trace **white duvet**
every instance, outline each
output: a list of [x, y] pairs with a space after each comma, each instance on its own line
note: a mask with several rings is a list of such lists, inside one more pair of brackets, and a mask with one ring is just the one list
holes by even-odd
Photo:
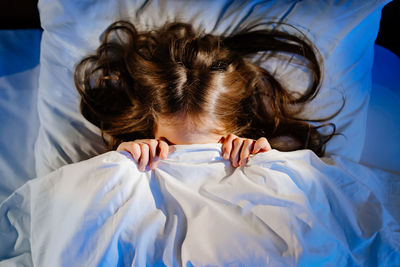
[[44, 177], [32, 180], [23, 186], [0, 205], [0, 266], [227, 266], [399, 266], [400, 260], [400, 179], [390, 174], [370, 169], [340, 158], [320, 159], [308, 150], [285, 153], [274, 150], [251, 157], [246, 167], [232, 168], [229, 163], [221, 158], [221, 144], [174, 146], [175, 151], [153, 171], [140, 172], [135, 164], [126, 154], [110, 152], [82, 162], [66, 166]]

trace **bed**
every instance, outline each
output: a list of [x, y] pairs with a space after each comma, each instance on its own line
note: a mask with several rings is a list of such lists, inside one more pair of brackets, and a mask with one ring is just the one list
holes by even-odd
[[[389, 1], [326, 1], [317, 6], [314, 1], [128, 1], [89, 1], [40, 0], [39, 7], [43, 32], [36, 30], [0, 31], [0, 106], [1, 112], [0, 183], [0, 236], [0, 266], [30, 265], [45, 266], [143, 266], [147, 265], [188, 266], [262, 265], [281, 266], [400, 266], [400, 123], [399, 58], [384, 48], [374, 44], [378, 29], [381, 9]], [[281, 21], [295, 26], [316, 44], [323, 57], [326, 70], [321, 94], [309, 105], [306, 116], [328, 114], [339, 106], [344, 94], [347, 104], [333, 121], [342, 135], [335, 136], [328, 145], [326, 156], [321, 160], [308, 151], [285, 153], [275, 151], [254, 157], [247, 169], [236, 171], [230, 168], [219, 158], [219, 145], [177, 147], [169, 162], [165, 162], [158, 173], [139, 174], [128, 155], [105, 151], [98, 129], [86, 121], [78, 112], [78, 97], [73, 87], [72, 70], [77, 61], [97, 47], [101, 33], [116, 18], [129, 19], [144, 30], [174, 19], [188, 21], [203, 31], [229, 35], [244, 26], [273, 21]], [[264, 66], [276, 70], [290, 86], [304, 80], [302, 70], [273, 61]], [[199, 169], [198, 182], [188, 183], [193, 174], [189, 167]], [[211, 172], [213, 179], [203, 181]]]

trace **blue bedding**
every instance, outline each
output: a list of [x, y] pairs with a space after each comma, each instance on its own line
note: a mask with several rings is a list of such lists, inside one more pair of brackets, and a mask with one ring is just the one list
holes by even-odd
[[110, 152], [82, 162], [65, 166], [47, 176], [33, 180], [26, 184], [0, 205], [0, 266], [267, 266], [395, 266], [400, 264], [400, 178], [387, 173], [368, 168], [339, 157], [321, 160], [310, 151], [280, 152], [274, 150], [253, 156], [245, 167], [234, 168], [221, 157], [221, 144], [173, 146], [174, 152], [153, 171], [140, 172], [131, 158], [117, 152]]

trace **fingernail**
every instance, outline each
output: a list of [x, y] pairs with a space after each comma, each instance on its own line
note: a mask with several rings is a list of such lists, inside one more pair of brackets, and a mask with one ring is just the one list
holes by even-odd
[[158, 161], [157, 161], [153, 163], [151, 163], [149, 167], [151, 168], [149, 169], [153, 169], [152, 170], [157, 168], [158, 166]]
[[228, 158], [228, 153], [225, 152], [223, 155], [223, 158], [226, 159]]

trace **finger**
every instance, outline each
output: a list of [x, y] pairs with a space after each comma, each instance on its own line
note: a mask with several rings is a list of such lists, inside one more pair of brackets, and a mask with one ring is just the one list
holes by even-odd
[[156, 140], [157, 142], [156, 156], [153, 156], [149, 165], [150, 169], [156, 169], [161, 158], [162, 159], [166, 159], [168, 155], [169, 150], [169, 146], [167, 142], [163, 140], [163, 138], [159, 140]]
[[158, 144], [159, 150], [159, 157], [162, 159], [166, 159], [168, 155], [169, 151], [169, 146], [167, 142], [163, 140], [159, 140], [159, 146]]
[[237, 136], [232, 134], [229, 134], [224, 138], [222, 148], [222, 155], [224, 159], [229, 159], [229, 158], [231, 154], [233, 145], [232, 143], [235, 138], [237, 138]]
[[150, 148], [149, 148], [148, 144], [140, 144], [141, 152], [141, 156], [139, 162], [139, 170], [141, 171], [145, 171], [145, 169], [149, 161]]
[[150, 169], [155, 169], [157, 166], [158, 156], [157, 152], [158, 148], [158, 141], [154, 139], [149, 139], [151, 140], [146, 140], [146, 142], [149, 146], [150, 154], [149, 161], [149, 165]]
[[118, 146], [116, 151], [126, 151], [130, 153], [135, 161], [136, 162], [138, 162], [138, 160], [140, 157], [141, 152], [139, 144], [138, 144], [134, 142], [123, 142]]
[[244, 166], [247, 162], [249, 156], [253, 148], [253, 143], [254, 145], [255, 141], [251, 139], [246, 139], [243, 143], [240, 154], [240, 159], [239, 164], [240, 166]]
[[257, 139], [257, 140], [254, 145], [253, 149], [252, 154], [255, 154], [261, 152], [266, 152], [272, 149], [269, 143], [265, 137], [264, 137]]
[[150, 156], [149, 161], [151, 162], [156, 156], [157, 158], [157, 154], [158, 142], [156, 139], [149, 139], [151, 140], [146, 140], [146, 142], [149, 146], [150, 150]]
[[117, 151], [124, 151], [125, 150], [124, 147], [126, 143], [124, 142], [122, 143], [120, 143], [116, 150]]
[[231, 155], [230, 155], [232, 166], [237, 167], [240, 165], [238, 163], [239, 159], [240, 153], [243, 143], [244, 139], [240, 138], [235, 138], [233, 142], [233, 147]]
[[131, 151], [131, 147], [134, 142], [123, 142], [121, 143], [120, 143], [116, 150], [117, 151], [125, 151], [129, 152]]
[[130, 147], [130, 151], [132, 155], [132, 156], [136, 163], [138, 163], [139, 159], [141, 155], [141, 149], [139, 144], [134, 142], [131, 142]]

